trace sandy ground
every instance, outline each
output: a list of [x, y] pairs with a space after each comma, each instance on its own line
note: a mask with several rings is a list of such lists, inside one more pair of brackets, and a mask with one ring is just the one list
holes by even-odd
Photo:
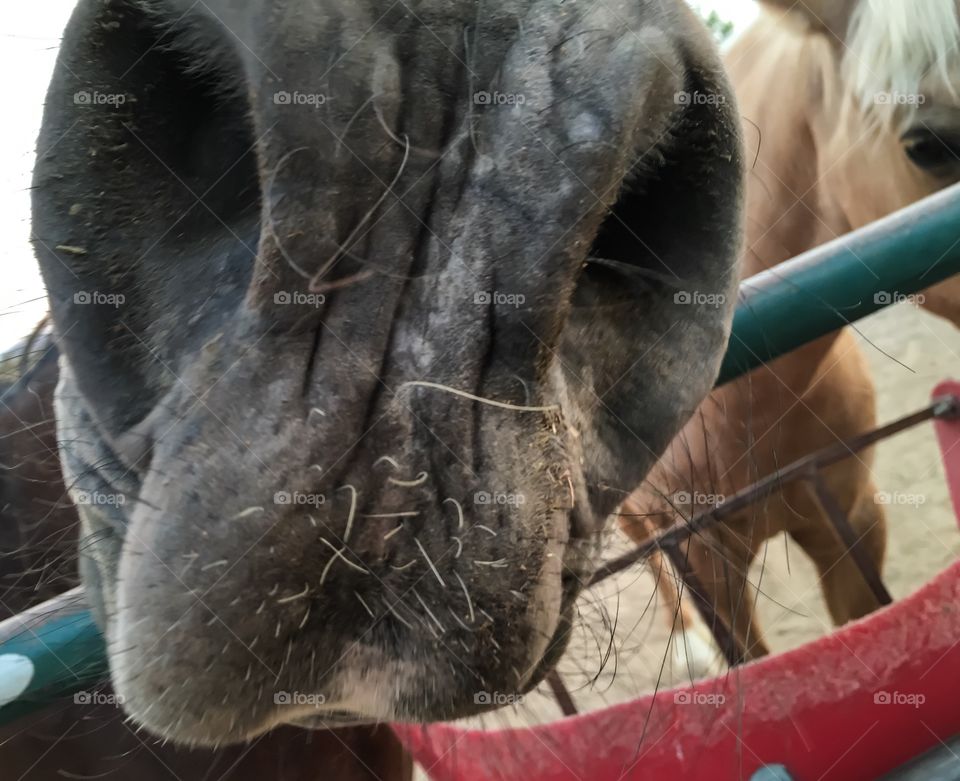
[[[581, 599], [578, 629], [560, 668], [580, 710], [588, 710], [634, 698], [644, 693], [689, 679], [688, 669], [675, 666], [669, 650], [670, 634], [654, 592], [652, 576], [640, 568], [625, 574], [598, 593], [589, 594]], [[879, 445], [874, 475], [880, 491], [920, 496], [922, 504], [888, 506], [889, 543], [884, 579], [895, 598], [909, 594], [960, 555], [960, 533], [950, 503], [932, 425], [926, 423]], [[878, 416], [882, 424], [926, 406], [935, 385], [942, 379], [960, 376], [960, 331], [911, 305], [899, 305], [858, 324], [878, 389]], [[820, 595], [815, 569], [798, 547], [781, 536], [770, 540], [765, 561], [754, 566], [752, 582], [763, 582], [757, 600], [759, 620], [773, 652], [785, 651], [831, 631], [832, 627]], [[470, 724], [490, 728], [558, 719], [559, 711], [543, 685], [539, 691], [528, 696], [522, 706], [502, 710]], [[610, 540], [610, 555], [629, 543], [615, 535]]]

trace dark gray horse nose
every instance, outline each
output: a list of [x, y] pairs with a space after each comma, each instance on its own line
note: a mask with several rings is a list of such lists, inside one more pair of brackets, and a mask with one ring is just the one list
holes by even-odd
[[[197, 743], [238, 742], [307, 713], [285, 696], [302, 694], [324, 717], [424, 721], [475, 713], [478, 691], [526, 691], [562, 654], [579, 586], [588, 579], [605, 517], [646, 471], [714, 382], [731, 307], [675, 306], [677, 286], [733, 300], [742, 166], [733, 100], [682, 104], [674, 96], [685, 89], [730, 96], [706, 37], [682, 3], [424, 2], [230, 2], [82, 3], [70, 22], [48, 99], [34, 191], [38, 250], [65, 356], [56, 406], [68, 479], [78, 492], [117, 486], [132, 499], [122, 507], [83, 507], [85, 584], [110, 642], [112, 680], [137, 722], [166, 737]], [[90, 84], [135, 95], [120, 108], [77, 107], [71, 96]], [[123, 294], [122, 307], [80, 307], [74, 299], [81, 289]], [[57, 246], [83, 246], [86, 255], [49, 254]], [[160, 39], [172, 22], [183, 34]]]

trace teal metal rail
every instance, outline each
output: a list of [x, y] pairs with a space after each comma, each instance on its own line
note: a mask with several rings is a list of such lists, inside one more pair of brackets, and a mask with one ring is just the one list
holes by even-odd
[[86, 687], [95, 688], [106, 677], [107, 671], [104, 641], [83, 601], [80, 589], [75, 590], [40, 605], [0, 624], [0, 724], [8, 723], [58, 698], [80, 692]]
[[960, 273], [960, 185], [955, 185], [869, 226], [824, 245], [743, 282], [730, 341], [717, 384], [723, 384], [792, 350]]
[[[743, 283], [729, 347], [721, 369], [718, 385], [729, 381], [756, 367], [917, 292], [960, 273], [960, 184], [868, 227], [809, 252]], [[103, 642], [77, 591], [0, 624], [0, 725], [67, 695], [84, 689], [107, 675]]]

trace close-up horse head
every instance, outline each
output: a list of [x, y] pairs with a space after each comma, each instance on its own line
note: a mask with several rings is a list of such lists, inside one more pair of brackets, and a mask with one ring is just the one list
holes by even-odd
[[[811, 246], [864, 226], [960, 180], [960, 12], [956, 0], [927, 0], [917, 3], [887, 0], [760, 0], [765, 12], [734, 48], [726, 62], [749, 123], [745, 133], [749, 161], [756, 159], [754, 173], [762, 183], [748, 198], [764, 233], [750, 244], [766, 265], [773, 265]], [[960, 326], [960, 283], [955, 279], [924, 291], [924, 306]], [[775, 212], [786, 198], [794, 207], [787, 213]], [[783, 232], [796, 238], [792, 243], [781, 241]]]
[[681, 0], [476, 2], [81, 0], [67, 26], [46, 103], [33, 186], [34, 236], [62, 358], [55, 411], [66, 482], [81, 514], [80, 566], [86, 597], [107, 640], [112, 685], [134, 723], [176, 742], [213, 745], [250, 739], [279, 724], [446, 720], [476, 713], [541, 681], [565, 649], [577, 597], [594, 570], [604, 521], [644, 476], [714, 383], [729, 328], [738, 275], [742, 174], [738, 112], [707, 32]]

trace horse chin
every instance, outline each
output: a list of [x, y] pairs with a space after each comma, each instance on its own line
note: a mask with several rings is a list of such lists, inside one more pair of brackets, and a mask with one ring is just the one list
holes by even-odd
[[[394, 698], [394, 692], [376, 683], [376, 673], [361, 675], [355, 671], [347, 676], [369, 688], [335, 702], [327, 702], [320, 694], [302, 692], [269, 712], [250, 715], [248, 720], [243, 709], [219, 710], [210, 706], [199, 711], [182, 702], [162, 713], [144, 700], [142, 693], [131, 698], [121, 694], [132, 721], [161, 738], [188, 746], [213, 748], [250, 741], [284, 725], [313, 730], [335, 729], [392, 722], [430, 723], [474, 717], [500, 709], [505, 702], [521, 703], [523, 696], [534, 689], [553, 668], [566, 649], [572, 612], [571, 603], [566, 606], [548, 645], [548, 653], [530, 664], [531, 673], [522, 687], [515, 691], [499, 690], [492, 684], [487, 692], [475, 691], [466, 699], [452, 698], [451, 693], [460, 691], [463, 685], [452, 677], [445, 678], [437, 671], [447, 668], [440, 657], [424, 664], [418, 675], [410, 678], [407, 694], [414, 690], [421, 695], [415, 700]], [[382, 666], [384, 682], [392, 676], [389, 663]], [[431, 690], [435, 693], [431, 701], [424, 701], [421, 694]], [[128, 690], [120, 684], [118, 691]]]
[[[287, 714], [280, 714], [280, 723], [305, 729], [316, 730], [334, 729], [378, 724], [387, 721], [430, 722], [447, 721], [478, 716], [498, 710], [502, 705], [498, 702], [485, 702], [482, 698], [474, 697], [472, 702], [468, 702], [453, 710], [443, 713], [398, 713], [373, 715], [334, 705], [316, 707], [310, 710]], [[565, 590], [564, 601], [558, 623], [547, 645], [547, 652], [537, 661], [531, 665], [532, 672], [515, 697], [514, 701], [534, 690], [553, 669], [565, 652], [569, 642], [575, 596], [568, 596]]]
[[[164, 612], [180, 591], [154, 604], [150, 595], [161, 587], [153, 581], [135, 583], [134, 572], [143, 573], [145, 555], [136, 548], [147, 534], [136, 521], [131, 524], [115, 585], [100, 584], [95, 598], [118, 607], [103, 614], [109, 649], [152, 648], [145, 667], [125, 651], [110, 654], [113, 685], [131, 719], [157, 736], [187, 745], [216, 746], [247, 741], [284, 724], [319, 729], [388, 722], [428, 723], [464, 718], [492, 711], [534, 689], [562, 656], [567, 643], [572, 614], [596, 540], [571, 539], [572, 511], [554, 508], [522, 516], [524, 525], [536, 525], [547, 539], [528, 562], [540, 562], [523, 601], [498, 605], [482, 600], [479, 584], [470, 582], [478, 622], [461, 632], [440, 599], [447, 591], [426, 592], [428, 579], [419, 584], [417, 593], [425, 595], [434, 621], [443, 622], [445, 633], [438, 635], [410, 616], [410, 626], [392, 623], [388, 611], [367, 631], [351, 635], [351, 626], [338, 623], [333, 612], [324, 628], [305, 624], [283, 657], [265, 657], [272, 670], [286, 670], [280, 683], [257, 668], [253, 654], [238, 654], [233, 633], [217, 633], [218, 620], [211, 629], [201, 608]], [[230, 626], [250, 628], [259, 617], [251, 613], [228, 615], [229, 606], [216, 604]], [[258, 634], [272, 638], [275, 624], [256, 628]], [[250, 583], [223, 591], [228, 597], [248, 590]], [[220, 595], [215, 589], [204, 601], [209, 605]], [[480, 617], [483, 603], [490, 607], [489, 619]], [[454, 584], [457, 579], [441, 567], [439, 571]], [[449, 650], [455, 642], [458, 652], [455, 661]], [[464, 605], [460, 621], [469, 622]], [[98, 588], [96, 582], [87, 582], [88, 591]]]
[[335, 711], [316, 715], [307, 715], [292, 719], [285, 723], [291, 726], [309, 730], [322, 730], [366, 726], [381, 723], [380, 720], [366, 718], [360, 715], [345, 711]]
[[[512, 554], [525, 565], [490, 571], [498, 576], [488, 582], [466, 579], [476, 613], [474, 625], [455, 575], [453, 553], [436, 560], [436, 574], [421, 560], [422, 575], [412, 605], [423, 596], [437, 618], [451, 635], [437, 637], [410, 614], [408, 628], [375, 604], [380, 620], [367, 632], [357, 631], [333, 609], [326, 620], [300, 624], [292, 650], [280, 645], [270, 668], [288, 670], [281, 684], [259, 675], [255, 659], [268, 659], [269, 647], [237, 656], [236, 637], [198, 614], [210, 606], [251, 645], [255, 637], [274, 638], [276, 621], [256, 612], [260, 597], [243, 602], [236, 596], [255, 593], [257, 566], [236, 579], [229, 588], [214, 588], [202, 566], [178, 567], [174, 579], [165, 565], [157, 565], [151, 551], [163, 551], [163, 561], [190, 562], [196, 542], [187, 535], [173, 539], [164, 533], [174, 516], [144, 494], [144, 483], [123, 487], [139, 500], [117, 505], [79, 504], [86, 535], [114, 542], [117, 550], [98, 547], [85, 563], [84, 580], [89, 602], [108, 640], [113, 685], [131, 719], [158, 736], [188, 745], [217, 746], [249, 740], [285, 723], [317, 729], [393, 721], [434, 722], [473, 716], [494, 709], [500, 700], [482, 696], [484, 691], [513, 698], [535, 689], [566, 648], [573, 606], [596, 561], [600, 539], [575, 454], [550, 451], [542, 455], [571, 477], [537, 493], [537, 501], [514, 508], [501, 521], [518, 535], [508, 547], [501, 537], [480, 531], [463, 555], [488, 560]], [[119, 485], [122, 474], [108, 444], [73, 391], [71, 371], [65, 366], [58, 401], [60, 418], [86, 422], [86, 437], [65, 437], [65, 467], [71, 483], [91, 495]], [[425, 516], [435, 544], [446, 534], [459, 534], [454, 513]], [[250, 560], [226, 552], [212, 541], [229, 538], [216, 534], [204, 552], [204, 560]], [[458, 670], [443, 647], [462, 639], [466, 667]], [[313, 615], [340, 598], [343, 588], [330, 582]], [[284, 590], [292, 595], [303, 578], [320, 568], [300, 562], [299, 573]], [[385, 566], [379, 575], [401, 595], [400, 573]], [[313, 529], [308, 518], [291, 515], [285, 528]], [[524, 599], [497, 599], [499, 589], [523, 589]], [[455, 607], [472, 631], [459, 627], [447, 607]], [[358, 525], [354, 533], [359, 543], [369, 528]], [[145, 667], [129, 649], [141, 649]], [[415, 545], [401, 561], [418, 556]], [[448, 587], [435, 588], [441, 576]], [[206, 595], [198, 605], [193, 594]], [[444, 507], [434, 495], [433, 506]]]

